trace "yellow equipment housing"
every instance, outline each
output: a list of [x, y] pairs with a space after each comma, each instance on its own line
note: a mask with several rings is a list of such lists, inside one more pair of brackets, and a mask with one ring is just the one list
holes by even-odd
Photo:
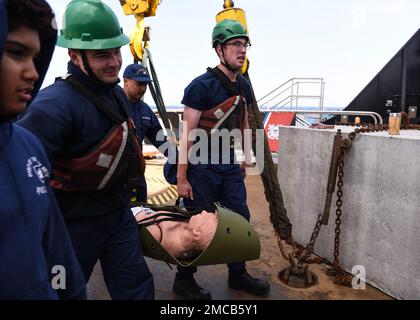
[[122, 4], [123, 11], [125, 15], [132, 15], [141, 14], [145, 17], [155, 16], [156, 15], [157, 7], [159, 4], [159, 0], [120, 0], [121, 6]]
[[[235, 20], [241, 23], [245, 29], [246, 32], [249, 36], [249, 32], [247, 24], [246, 15], [246, 14], [244, 10], [239, 8], [234, 8], [234, 4], [232, 0], [225, 0], [224, 3], [224, 7], [225, 9], [220, 12], [216, 15], [216, 23], [227, 19], [234, 20]], [[247, 71], [249, 66], [249, 61], [247, 57], [244, 65], [241, 70], [243, 75], [246, 71]]]
[[[148, 30], [145, 26], [144, 18], [154, 16], [156, 15], [157, 7], [160, 4], [159, 0], [120, 0], [121, 5], [123, 9], [124, 15], [134, 15], [136, 19], [136, 25], [133, 29], [130, 34], [130, 44], [129, 44], [131, 52], [135, 60], [142, 61], [143, 58], [144, 48], [148, 48], [149, 34]], [[144, 41], [144, 44], [141, 42]]]

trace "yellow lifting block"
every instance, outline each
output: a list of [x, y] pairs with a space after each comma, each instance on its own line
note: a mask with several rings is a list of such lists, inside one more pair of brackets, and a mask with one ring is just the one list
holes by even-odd
[[157, 7], [159, 4], [159, 0], [120, 0], [121, 5], [123, 9], [124, 14], [127, 15], [134, 15], [141, 14], [145, 17], [155, 16], [156, 15]]
[[216, 15], [216, 23], [228, 19], [239, 21], [244, 27], [246, 32], [246, 33], [250, 34], [247, 25], [246, 14], [244, 10], [243, 9], [235, 8], [231, 7], [233, 8], [228, 8], [220, 12]]
[[145, 26], [144, 18], [156, 15], [157, 7], [159, 4], [159, 0], [120, 0], [120, 3], [123, 9], [124, 15], [134, 15], [136, 19], [136, 26], [132, 30], [130, 36], [130, 49], [133, 56], [137, 61], [142, 61], [143, 58], [144, 48], [148, 48], [148, 43], [149, 39], [148, 30]]

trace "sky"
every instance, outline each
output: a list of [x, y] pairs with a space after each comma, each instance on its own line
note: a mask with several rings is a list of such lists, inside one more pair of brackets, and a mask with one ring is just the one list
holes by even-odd
[[[323, 78], [325, 82], [324, 106], [344, 108], [355, 97], [420, 27], [420, 0], [234, 0], [235, 7], [245, 10], [252, 46], [248, 53], [250, 64], [249, 73], [257, 100], [291, 78]], [[150, 49], [166, 106], [179, 106], [186, 86], [197, 76], [205, 72], [206, 67], [218, 65], [218, 59], [211, 45], [211, 33], [215, 23], [215, 15], [223, 9], [224, 0], [162, 0], [155, 17], [146, 18], [146, 25], [151, 26], [151, 38]], [[65, 74], [68, 58], [66, 49], [57, 47], [43, 86], [53, 83], [55, 77]], [[124, 16], [119, 0], [102, 0], [114, 10], [124, 31], [128, 36], [135, 23], [134, 16]], [[59, 29], [65, 8], [70, 1], [64, 0], [47, 0], [55, 12]], [[133, 61], [129, 48], [129, 46], [122, 47], [123, 65], [120, 74], [121, 78], [125, 67]], [[145, 100], [151, 106], [155, 105], [150, 95], [146, 93]]]

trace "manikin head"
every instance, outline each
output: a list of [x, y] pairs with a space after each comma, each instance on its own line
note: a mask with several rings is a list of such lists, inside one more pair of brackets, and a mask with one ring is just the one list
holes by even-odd
[[[206, 249], [211, 242], [215, 234], [218, 223], [218, 214], [202, 211], [201, 213], [191, 217], [189, 221], [164, 221], [147, 226], [147, 229], [152, 236], [170, 253], [175, 257], [179, 259], [190, 259], [196, 256]], [[136, 220], [140, 222], [145, 219], [150, 217], [150, 213], [146, 213], [139, 211], [141, 212], [136, 214]], [[161, 211], [153, 213], [153, 215], [159, 214], [164, 212]]]
[[182, 242], [184, 247], [187, 251], [190, 250], [197, 252], [201, 252], [205, 250], [211, 242], [215, 234], [217, 228], [218, 220], [218, 214], [212, 213], [205, 211], [200, 212], [202, 213], [192, 216], [189, 221], [187, 228], [183, 235]]

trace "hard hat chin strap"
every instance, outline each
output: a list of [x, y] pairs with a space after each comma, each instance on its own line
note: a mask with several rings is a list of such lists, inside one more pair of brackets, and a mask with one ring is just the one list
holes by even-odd
[[225, 57], [224, 48], [223, 44], [221, 44], [222, 54], [223, 58], [223, 62], [221, 59], [221, 64], [226, 67], [229, 71], [236, 73], [238, 72], [240, 68], [234, 69], [231, 65], [227, 63], [227, 61]]
[[100, 81], [98, 77], [95, 74], [91, 68], [88, 61], [86, 53], [86, 50], [80, 50], [82, 59], [83, 65], [85, 69], [88, 74], [88, 76], [97, 81]]

